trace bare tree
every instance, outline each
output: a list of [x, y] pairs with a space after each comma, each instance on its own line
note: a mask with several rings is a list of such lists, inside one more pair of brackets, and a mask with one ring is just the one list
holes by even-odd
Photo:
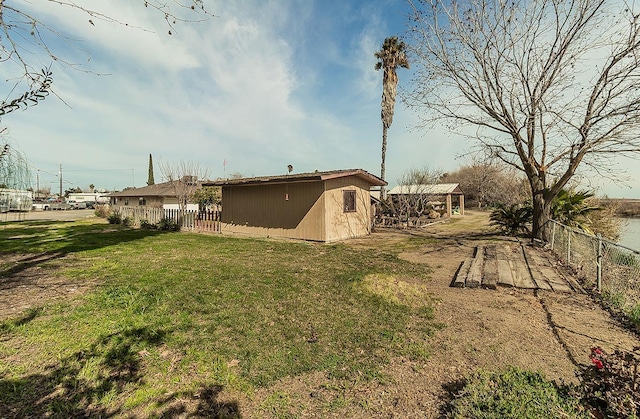
[[7, 129], [0, 129], [0, 135], [4, 138], [0, 138], [0, 189], [8, 188], [9, 189], [19, 189], [24, 190], [30, 187], [31, 173], [27, 160], [24, 154], [11, 145], [8, 137], [6, 137]]
[[525, 173], [531, 188], [533, 211], [533, 237], [548, 240], [550, 231], [549, 219], [552, 200], [579, 171], [592, 170], [601, 175], [613, 177], [617, 174], [611, 171], [613, 157], [622, 153], [631, 154], [640, 152], [640, 91], [637, 87], [640, 76], [640, 17], [630, 4], [623, 4], [619, 7], [605, 0], [453, 0], [449, 2], [427, 0], [412, 3], [415, 13], [409, 49], [418, 68], [415, 83], [406, 99], [411, 106], [428, 109], [423, 126], [440, 118], [454, 123], [454, 127], [476, 126], [475, 143], [494, 157]]
[[458, 183], [465, 196], [465, 203], [470, 206], [475, 204], [480, 209], [484, 207], [500, 204], [507, 205], [522, 203], [530, 194], [526, 182], [526, 178], [510, 166], [490, 161], [485, 161], [478, 159], [473, 159], [470, 163], [460, 166], [458, 170], [444, 175], [440, 181], [444, 183]]
[[442, 175], [441, 171], [425, 167], [421, 169], [413, 168], [406, 171], [398, 180], [399, 192], [391, 197], [390, 203], [394, 215], [400, 219], [409, 223], [411, 217], [416, 217], [419, 219], [424, 215], [428, 214], [433, 208], [431, 201], [435, 198], [430, 192], [430, 186], [437, 183]]
[[[55, 46], [63, 44], [79, 47], [79, 40], [70, 37], [59, 31], [36, 12], [32, 12], [34, 9], [14, 1], [0, 0], [0, 63], [14, 63], [22, 74], [17, 74], [13, 80], [25, 80], [30, 83], [39, 77], [42, 61], [55, 62], [72, 68], [81, 69], [79, 65], [58, 54]], [[166, 22], [168, 36], [176, 31], [175, 26], [181, 22], [202, 21], [211, 16], [205, 5], [205, 0], [138, 0], [139, 4], [157, 14]], [[101, 6], [89, 7], [80, 2], [72, 0], [42, 0], [61, 8], [77, 10], [86, 16], [86, 20], [77, 24], [85, 24], [88, 30], [102, 23], [114, 23], [123, 27], [134, 27], [128, 22], [119, 20], [109, 15]], [[137, 30], [149, 30], [137, 26]]]
[[162, 175], [171, 185], [172, 189], [178, 200], [179, 208], [184, 211], [187, 207], [187, 204], [191, 202], [194, 198], [194, 193], [202, 187], [202, 181], [207, 180], [208, 174], [208, 170], [201, 167], [198, 163], [191, 161], [181, 161], [174, 164], [161, 162], [160, 169]]

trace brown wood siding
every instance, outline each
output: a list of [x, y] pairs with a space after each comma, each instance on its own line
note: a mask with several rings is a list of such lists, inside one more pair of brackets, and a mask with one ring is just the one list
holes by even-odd
[[324, 233], [325, 229], [323, 212], [324, 206], [322, 196], [324, 184], [320, 181], [312, 182], [286, 183], [280, 184], [223, 186], [222, 197], [222, 213], [223, 231], [263, 236], [294, 238], [309, 240], [325, 241]]
[[[349, 176], [326, 181], [325, 188], [325, 208], [326, 226], [325, 241], [330, 242], [368, 235], [371, 231], [371, 225], [370, 184], [364, 180], [354, 176]], [[344, 190], [355, 190], [356, 194], [356, 212], [344, 212]]]

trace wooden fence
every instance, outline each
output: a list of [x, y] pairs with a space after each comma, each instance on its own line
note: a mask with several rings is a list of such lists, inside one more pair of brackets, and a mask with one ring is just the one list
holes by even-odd
[[157, 225], [163, 220], [180, 226], [181, 230], [201, 232], [221, 232], [220, 222], [221, 218], [221, 212], [216, 210], [208, 210], [204, 211], [155, 208], [143, 207], [116, 207], [113, 211], [118, 213], [122, 219], [129, 218], [134, 226], [139, 226], [144, 221], [150, 224]]

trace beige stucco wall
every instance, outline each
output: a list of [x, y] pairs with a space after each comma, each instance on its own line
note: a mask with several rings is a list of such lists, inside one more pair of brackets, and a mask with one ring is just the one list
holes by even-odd
[[[281, 237], [326, 242], [331, 242], [370, 234], [370, 185], [356, 176], [352, 176], [325, 181], [319, 181], [261, 185], [223, 186], [222, 197], [222, 232], [262, 237]], [[344, 213], [343, 190], [356, 190], [356, 212]]]
[[[122, 206], [123, 207], [135, 207], [139, 206], [139, 197], [117, 197], [117, 201], [115, 204], [113, 201], [115, 197], [109, 198], [112, 206], [118, 207]], [[161, 208], [165, 200], [165, 197], [145, 197], [147, 207], [154, 207]], [[126, 201], [129, 204], [125, 204]]]
[[[371, 225], [370, 184], [354, 175], [349, 177], [339, 178], [326, 181], [325, 186], [325, 208], [326, 228], [325, 241], [330, 242], [369, 235], [371, 231]], [[353, 189], [356, 193], [356, 212], [344, 212], [344, 191]]]

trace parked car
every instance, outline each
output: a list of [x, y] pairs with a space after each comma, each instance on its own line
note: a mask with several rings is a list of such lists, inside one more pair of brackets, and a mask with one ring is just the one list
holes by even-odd
[[94, 209], [96, 204], [95, 201], [85, 201], [86, 208], [89, 209]]
[[66, 202], [69, 204], [69, 205], [71, 209], [86, 209], [86, 203], [84, 202], [78, 202], [74, 200], [70, 200]]
[[[51, 202], [49, 205], [48, 209], [51, 210], [67, 210], [72, 208], [72, 207], [69, 203], [65, 202]], [[47, 210], [47, 207], [43, 209]]]

